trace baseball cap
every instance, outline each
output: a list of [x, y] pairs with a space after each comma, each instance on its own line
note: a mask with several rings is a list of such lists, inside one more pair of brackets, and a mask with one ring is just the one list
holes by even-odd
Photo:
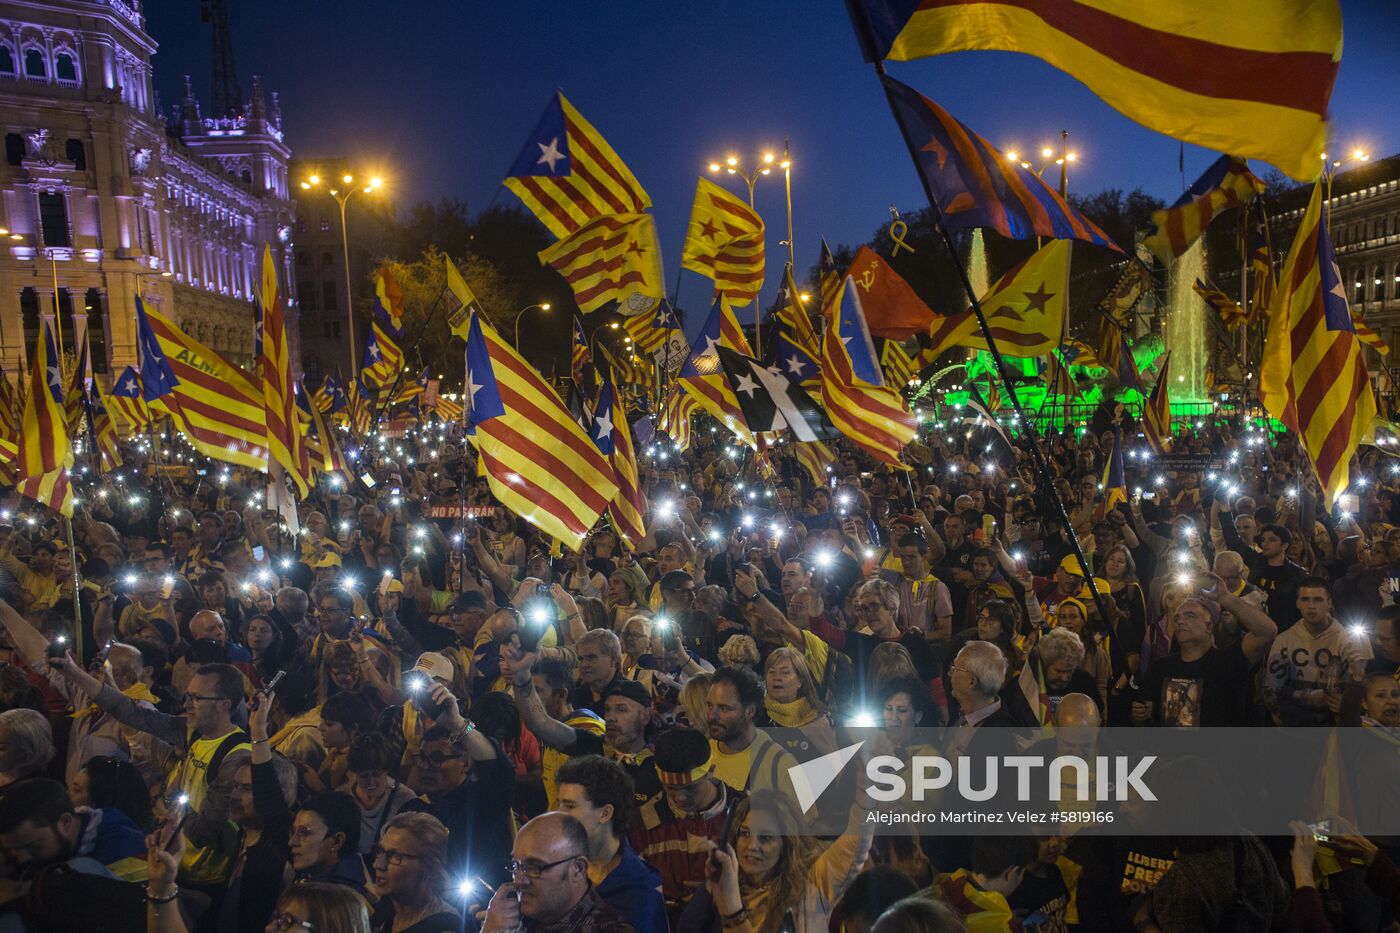
[[413, 668], [422, 672], [431, 678], [440, 679], [451, 684], [455, 673], [455, 668], [452, 662], [443, 654], [436, 652], [423, 652], [418, 658]]
[[645, 686], [634, 680], [621, 679], [616, 681], [603, 692], [602, 699], [604, 701], [613, 696], [621, 696], [633, 701], [647, 708], [651, 705], [651, 696]]
[[338, 554], [327, 552], [317, 559], [312, 566], [314, 569], [337, 568], [342, 567], [342, 562], [341, 558]]
[[1065, 556], [1059, 564], [1059, 568], [1079, 577], [1087, 577], [1088, 575], [1078, 557], [1074, 554], [1070, 554]]

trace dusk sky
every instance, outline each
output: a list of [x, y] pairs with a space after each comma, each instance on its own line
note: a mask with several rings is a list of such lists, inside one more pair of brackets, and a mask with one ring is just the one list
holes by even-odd
[[[500, 181], [558, 86], [630, 166], [654, 200], [670, 289], [674, 279], [697, 176], [710, 160], [734, 153], [750, 159], [790, 138], [798, 273], [816, 262], [820, 236], [832, 243], [859, 243], [888, 218], [889, 204], [913, 210], [926, 203], [871, 66], [864, 64], [841, 2], [617, 2], [593, 4], [516, 2], [312, 3], [230, 1], [238, 71], [246, 94], [256, 72], [266, 89], [280, 91], [286, 136], [296, 158], [344, 155], [383, 174], [402, 213], [418, 200], [460, 197], [476, 212], [492, 202], [517, 203]], [[1067, 128], [1079, 159], [1069, 179], [1072, 192], [1141, 187], [1169, 201], [1182, 191], [1177, 142], [1132, 123], [1064, 74], [1028, 55], [971, 52], [890, 65], [890, 73], [921, 91], [999, 147], [1038, 150]], [[1347, 150], [1358, 144], [1379, 157], [1400, 151], [1394, 96], [1400, 85], [1400, 6], [1392, 0], [1342, 0], [1345, 50], [1332, 102], [1333, 136]], [[209, 32], [194, 3], [147, 3], [148, 29], [161, 45], [153, 64], [165, 109], [179, 101], [182, 74], [190, 74], [203, 106], [209, 106]], [[770, 270], [763, 300], [770, 301], [780, 269], [785, 220], [780, 174], [759, 181], [757, 204], [769, 227]], [[682, 304], [703, 302], [709, 282], [687, 271], [681, 289]], [[1187, 184], [1215, 158], [1208, 150], [1186, 146]]]

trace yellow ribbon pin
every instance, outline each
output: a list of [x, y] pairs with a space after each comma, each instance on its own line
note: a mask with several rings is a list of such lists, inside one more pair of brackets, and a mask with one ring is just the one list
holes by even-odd
[[890, 210], [893, 220], [888, 229], [889, 236], [894, 245], [891, 254], [891, 258], [897, 256], [901, 248], [913, 253], [916, 249], [909, 245], [904, 238], [908, 233], [908, 224], [901, 219], [897, 209], [891, 206]]

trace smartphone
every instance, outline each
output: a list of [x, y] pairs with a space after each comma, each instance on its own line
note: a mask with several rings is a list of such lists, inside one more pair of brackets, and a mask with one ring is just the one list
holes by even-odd
[[522, 621], [516, 635], [522, 651], [532, 653], [537, 651], [547, 623], [531, 619], [533, 612], [527, 611], [522, 614]]
[[165, 600], [170, 599], [173, 593], [174, 583], [174, 578], [171, 576], [166, 576], [163, 581], [160, 593], [160, 599]]
[[1356, 514], [1359, 510], [1359, 496], [1355, 494], [1344, 494], [1338, 497], [1338, 506], [1343, 513]]
[[440, 717], [447, 707], [433, 698], [430, 693], [430, 686], [432, 682], [425, 674], [414, 674], [414, 680], [409, 684], [414, 704], [426, 715], [435, 720]]
[[265, 557], [265, 548], [261, 545], [257, 545], [252, 548], [252, 555], [255, 562], [262, 562]]
[[536, 585], [535, 593], [537, 597], [545, 599], [552, 599], [551, 587], [548, 584], [540, 583]]
[[182, 793], [167, 811], [166, 817], [158, 831], [158, 842], [166, 852], [173, 852], [176, 843], [190, 814], [187, 795]]
[[729, 840], [733, 829], [737, 808], [738, 799], [732, 793], [726, 792], [728, 798], [722, 832], [719, 838], [719, 846], [722, 848], [730, 845]]
[[994, 517], [984, 513], [982, 520], [982, 529], [984, 539], [990, 541], [993, 537], [996, 523]]
[[392, 572], [387, 571], [382, 575], [378, 590], [380, 596], [384, 596], [388, 594], [389, 590], [389, 586], [393, 578]]
[[45, 652], [47, 658], [57, 660], [66, 657], [69, 647], [69, 638], [65, 635], [57, 635], [49, 644]]
[[1313, 837], [1316, 842], [1325, 843], [1330, 841], [1330, 837], [1332, 833], [1332, 825], [1333, 821], [1330, 819], [1325, 819], [1307, 826], [1312, 833]]
[[279, 669], [258, 693], [264, 697], [270, 697], [281, 680], [285, 677], [287, 673], [285, 669]]

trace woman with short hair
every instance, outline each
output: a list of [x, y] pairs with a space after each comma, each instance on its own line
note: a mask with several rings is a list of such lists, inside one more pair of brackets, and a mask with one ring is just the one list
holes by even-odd
[[[443, 897], [447, 883], [448, 830], [437, 818], [422, 812], [399, 813], [387, 823], [372, 853], [373, 889], [380, 898], [373, 917], [373, 930], [377, 933], [458, 933], [462, 924], [460, 911]], [[479, 896], [482, 905], [489, 899], [489, 893], [483, 888], [476, 892], [466, 892], [468, 897]]]

